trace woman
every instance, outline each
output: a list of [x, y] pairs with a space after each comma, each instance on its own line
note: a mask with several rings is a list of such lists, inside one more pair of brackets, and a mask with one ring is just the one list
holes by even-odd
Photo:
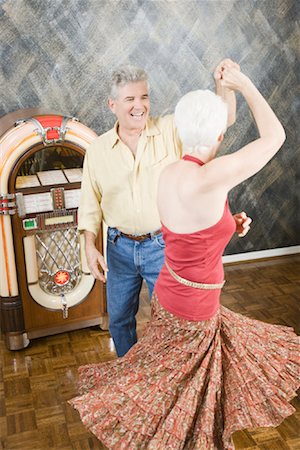
[[299, 385], [298, 339], [290, 328], [267, 324], [246, 318], [219, 305], [220, 292], [224, 283], [221, 256], [235, 229], [235, 223], [228, 208], [227, 197], [228, 191], [260, 170], [280, 148], [286, 138], [283, 128], [270, 107], [249, 79], [234, 68], [225, 68], [222, 75], [223, 86], [242, 93], [252, 112], [259, 130], [260, 137], [233, 154], [215, 158], [216, 152], [226, 130], [227, 110], [221, 98], [208, 91], [197, 91], [189, 93], [180, 100], [175, 111], [175, 121], [186, 152], [183, 159], [167, 167], [161, 175], [158, 192], [158, 203], [166, 246], [166, 260], [157, 282], [152, 300], [152, 315], [151, 322], [143, 337], [123, 358], [106, 363], [84, 366], [79, 369], [81, 395], [70, 402], [80, 413], [83, 423], [110, 449], [119, 450], [150, 449], [154, 450], [175, 449], [233, 449], [231, 435], [237, 430], [262, 426], [276, 426], [295, 410], [289, 403]]

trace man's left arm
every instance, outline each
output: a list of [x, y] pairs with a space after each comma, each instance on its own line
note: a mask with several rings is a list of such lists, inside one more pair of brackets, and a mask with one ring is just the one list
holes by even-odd
[[223, 70], [227, 67], [233, 67], [239, 70], [241, 69], [238, 64], [227, 58], [221, 61], [218, 65], [214, 72], [214, 76], [216, 87], [216, 94], [222, 97], [228, 106], [228, 114], [227, 127], [229, 127], [235, 123], [236, 119], [236, 97], [234, 91], [227, 88], [222, 87], [221, 83]]

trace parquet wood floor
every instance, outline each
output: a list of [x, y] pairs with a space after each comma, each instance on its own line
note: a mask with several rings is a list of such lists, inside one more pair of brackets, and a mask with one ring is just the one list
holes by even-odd
[[[110, 360], [116, 358], [109, 332], [94, 327], [33, 340], [27, 349], [20, 351], [8, 351], [1, 339], [0, 406], [0, 450], [100, 450], [106, 449], [82, 426], [77, 412], [67, 405], [66, 401], [76, 395], [77, 367], [83, 364]], [[300, 329], [299, 302], [300, 296], [300, 254], [271, 260], [226, 266], [226, 283], [222, 297], [222, 303], [233, 310], [254, 318], [269, 322], [293, 326], [299, 335]], [[297, 413], [288, 418], [278, 428], [249, 430], [235, 433], [234, 439], [237, 450], [300, 450], [300, 398], [293, 401]], [[149, 318], [149, 307], [147, 301], [147, 290], [143, 288], [141, 306], [138, 316], [138, 328], [140, 332]]]

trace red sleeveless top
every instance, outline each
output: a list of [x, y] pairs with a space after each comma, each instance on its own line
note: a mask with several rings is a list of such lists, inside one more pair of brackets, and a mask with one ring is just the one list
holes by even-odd
[[[222, 217], [217, 223], [203, 230], [192, 233], [174, 233], [162, 224], [162, 230], [165, 243], [165, 257], [169, 266], [181, 277], [194, 282], [211, 284], [220, 283], [224, 280], [224, 273], [222, 261], [222, 255], [226, 246], [236, 229], [236, 225], [226, 201]], [[184, 285], [177, 281], [169, 272], [164, 264], [156, 283], [155, 289], [159, 302], [165, 309], [175, 315], [188, 320], [198, 321], [210, 319], [218, 310], [220, 302], [220, 289], [212, 290], [204, 290]], [[196, 162], [200, 165], [204, 165], [200, 160], [189, 155], [185, 155], [183, 159]]]

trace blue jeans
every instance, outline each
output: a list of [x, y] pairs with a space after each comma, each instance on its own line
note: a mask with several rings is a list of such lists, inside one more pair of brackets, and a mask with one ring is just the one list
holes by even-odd
[[151, 299], [154, 286], [164, 261], [164, 242], [161, 233], [146, 240], [141, 242], [135, 241], [122, 236], [117, 228], [108, 228], [107, 245], [107, 262], [109, 270], [107, 276], [107, 303], [109, 319], [109, 329], [115, 345], [118, 357], [122, 356], [137, 342], [136, 327], [136, 321], [135, 317], [138, 311], [139, 305], [139, 296], [143, 279], [146, 281]]

